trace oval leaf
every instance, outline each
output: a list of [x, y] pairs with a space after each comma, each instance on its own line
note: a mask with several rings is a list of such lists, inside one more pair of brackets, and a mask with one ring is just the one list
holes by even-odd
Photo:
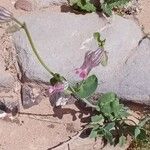
[[79, 86], [74, 88], [77, 95], [81, 98], [86, 98], [90, 96], [94, 93], [97, 88], [98, 84], [98, 80], [96, 76], [95, 75], [91, 75], [93, 76], [90, 76], [84, 81], [79, 85], [76, 86]]

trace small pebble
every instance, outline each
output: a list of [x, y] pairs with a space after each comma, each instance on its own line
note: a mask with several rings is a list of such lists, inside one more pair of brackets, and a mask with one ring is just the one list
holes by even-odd
[[32, 3], [27, 0], [17, 0], [14, 6], [16, 9], [21, 9], [27, 11], [32, 11]]

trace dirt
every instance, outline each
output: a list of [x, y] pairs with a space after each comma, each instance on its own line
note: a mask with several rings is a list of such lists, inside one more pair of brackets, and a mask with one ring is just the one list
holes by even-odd
[[[53, 109], [50, 105], [48, 98], [44, 98], [40, 104], [33, 107], [29, 109], [23, 109], [21, 106], [19, 116], [12, 121], [8, 121], [0, 120], [0, 150], [46, 150], [62, 142], [68, 140], [72, 136], [78, 133], [79, 130], [81, 130], [81, 125], [85, 124], [81, 122], [81, 118], [83, 121], [83, 117], [80, 111], [75, 105], [68, 105], [61, 109]], [[17, 73], [18, 71], [14, 64], [16, 60], [9, 54], [14, 52], [14, 48], [12, 42], [11, 36], [6, 35], [2, 25], [0, 29], [0, 36], [1, 40], [0, 45], [0, 55], [4, 57], [6, 68], [12, 73], [15, 78], [17, 78]], [[150, 0], [140, 1], [142, 11], [136, 16], [139, 20], [140, 24], [144, 25], [144, 31], [149, 34], [150, 30], [150, 17], [148, 16], [150, 13]], [[18, 100], [21, 104], [20, 85], [17, 81], [14, 89], [8, 92], [4, 92], [0, 93], [0, 99], [8, 97], [8, 100]], [[14, 15], [19, 16], [23, 14], [33, 13], [32, 12], [24, 11], [19, 9], [15, 10], [14, 5], [16, 0], [0, 0], [0, 5], [8, 9], [14, 13]], [[51, 7], [42, 9], [37, 11], [45, 11], [45, 9], [48, 9], [48, 11], [59, 11], [61, 7], [57, 6], [53, 6]], [[85, 145], [83, 144], [78, 150], [84, 149]], [[86, 110], [84, 116], [88, 116]], [[94, 140], [93, 143], [94, 146]], [[3, 43], [2, 41], [3, 38]]]
[[143, 28], [143, 29], [146, 34], [150, 34], [150, 15], [149, 17], [150, 11], [150, 0], [139, 0], [140, 9], [141, 9], [139, 13], [137, 14], [137, 18], [139, 21], [139, 22]]

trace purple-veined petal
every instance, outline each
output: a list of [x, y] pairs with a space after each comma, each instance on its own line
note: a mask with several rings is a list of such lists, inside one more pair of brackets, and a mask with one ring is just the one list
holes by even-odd
[[87, 51], [85, 54], [84, 61], [81, 67], [76, 69], [75, 68], [76, 74], [79, 74], [79, 77], [83, 79], [85, 79], [88, 75], [91, 70], [95, 67], [99, 65], [101, 61], [101, 57], [102, 53], [104, 50], [100, 48], [99, 48], [94, 51]]
[[13, 16], [11, 12], [4, 8], [5, 7], [0, 6], [0, 23], [7, 22], [11, 20]]

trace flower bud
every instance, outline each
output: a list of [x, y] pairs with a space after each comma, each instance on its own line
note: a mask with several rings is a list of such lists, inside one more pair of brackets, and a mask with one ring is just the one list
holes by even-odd
[[13, 16], [11, 12], [4, 8], [5, 7], [0, 6], [0, 23], [11, 21]]

